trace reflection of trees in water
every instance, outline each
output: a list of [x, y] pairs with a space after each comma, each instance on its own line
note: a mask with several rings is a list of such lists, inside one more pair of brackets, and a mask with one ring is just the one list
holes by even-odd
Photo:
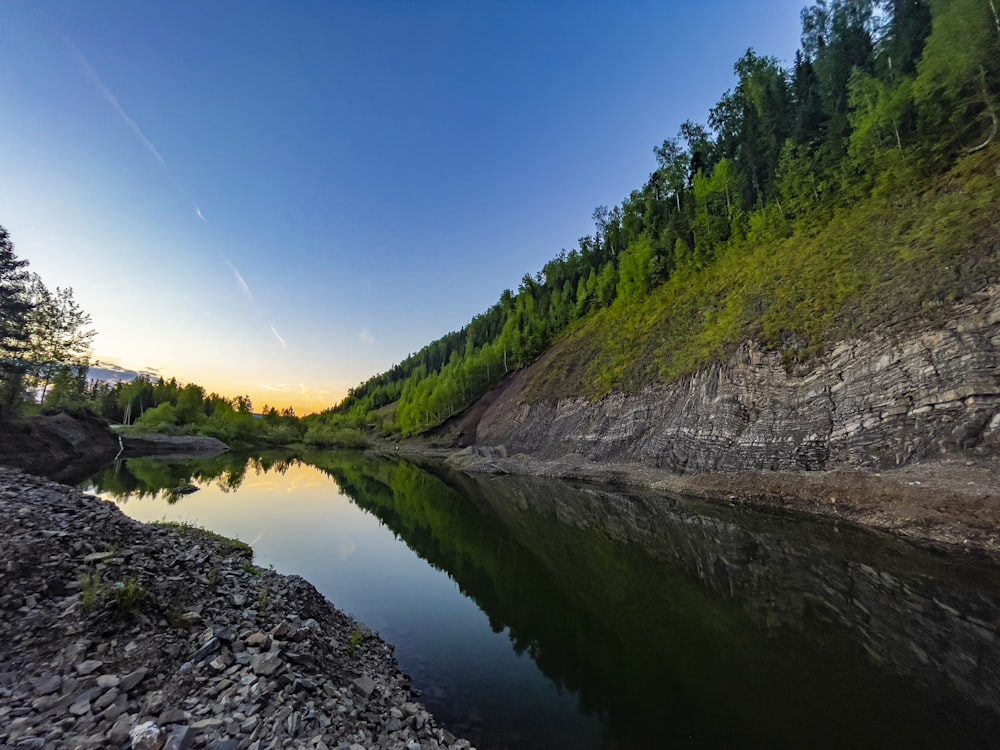
[[117, 500], [125, 502], [131, 499], [165, 497], [170, 504], [176, 503], [191, 491], [192, 486], [214, 486], [227, 493], [234, 492], [242, 486], [249, 470], [256, 476], [274, 471], [283, 476], [291, 465], [300, 463], [297, 459], [286, 453], [249, 454], [229, 452], [212, 458], [175, 461], [152, 458], [133, 458], [120, 462], [82, 483], [81, 487], [88, 491], [112, 496]]

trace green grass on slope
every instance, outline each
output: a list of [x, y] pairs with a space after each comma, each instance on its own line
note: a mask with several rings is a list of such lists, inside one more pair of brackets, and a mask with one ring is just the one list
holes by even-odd
[[769, 349], [781, 352], [787, 367], [823, 354], [836, 342], [884, 326], [945, 317], [950, 304], [1000, 278], [1000, 255], [997, 238], [1000, 219], [1000, 146], [966, 157], [950, 172], [912, 192], [893, 185], [891, 198], [876, 193], [847, 209], [838, 210], [824, 226], [807, 231], [800, 226], [785, 240], [732, 244], [705, 268], [683, 267], [645, 300], [627, 305], [620, 301], [576, 325], [546, 354], [528, 384], [526, 395], [530, 401], [563, 396], [581, 396], [596, 400], [614, 391], [633, 392], [652, 382], [671, 382], [731, 353], [743, 340], [756, 339]]

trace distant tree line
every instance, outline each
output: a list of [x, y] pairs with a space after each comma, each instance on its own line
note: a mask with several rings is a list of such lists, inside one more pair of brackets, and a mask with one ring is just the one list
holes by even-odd
[[[208, 392], [196, 383], [181, 384], [174, 378], [139, 376], [130, 381], [108, 382], [87, 377], [91, 364], [91, 343], [96, 332], [91, 328], [91, 319], [74, 299], [72, 288], [49, 290], [38, 275], [28, 272], [28, 261], [17, 257], [8, 231], [0, 225], [0, 419], [36, 413], [43, 409], [81, 409], [115, 422], [152, 430], [196, 433], [215, 436], [228, 442], [264, 440], [290, 444], [307, 438], [307, 430], [290, 407], [282, 410], [267, 405], [256, 415], [250, 397], [243, 395], [231, 398]], [[323, 440], [309, 436], [310, 441], [322, 445]]]
[[790, 67], [750, 49], [734, 64], [736, 83], [709, 112], [707, 124], [685, 121], [675, 135], [653, 149], [656, 167], [642, 187], [631, 192], [619, 206], [594, 210], [595, 229], [532, 275], [524, 275], [517, 292], [504, 291], [496, 304], [458, 331], [447, 334], [391, 368], [352, 389], [339, 405], [316, 418], [331, 426], [416, 434], [460, 412], [511, 372], [534, 361], [560, 335], [600, 309], [638, 304], [678, 272], [700, 272], [731, 246], [776, 241], [825, 224], [839, 210], [872, 195], [904, 193], [951, 167], [957, 157], [986, 147], [995, 139], [1000, 95], [1000, 20], [994, 0], [822, 0], [802, 11], [802, 43]]

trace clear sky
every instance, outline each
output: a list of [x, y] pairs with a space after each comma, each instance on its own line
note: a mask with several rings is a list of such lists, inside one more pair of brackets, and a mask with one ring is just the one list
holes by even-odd
[[484, 311], [506, 289], [590, 232], [594, 206], [617, 204], [656, 167], [651, 150], [688, 118], [705, 123], [709, 109], [733, 83], [732, 63], [749, 47], [789, 63], [798, 45], [800, 0], [668, 2], [354, 0], [350, 2], [7, 0], [0, 4], [0, 222], [49, 288], [71, 286], [98, 331], [93, 352], [99, 360], [194, 382], [225, 395], [250, 394], [256, 407], [293, 405], [300, 414], [333, 405], [352, 387]]

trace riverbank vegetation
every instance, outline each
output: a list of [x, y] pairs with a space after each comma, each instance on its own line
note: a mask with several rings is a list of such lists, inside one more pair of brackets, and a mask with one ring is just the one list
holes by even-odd
[[802, 11], [802, 44], [790, 66], [749, 49], [734, 65], [736, 83], [709, 112], [706, 125], [687, 120], [675, 135], [654, 148], [655, 170], [619, 206], [594, 210], [595, 227], [571, 252], [564, 251], [460, 330], [448, 334], [352, 390], [339, 406], [311, 419], [329, 431], [374, 429], [384, 435], [421, 433], [460, 412], [509, 374], [551, 351], [526, 391], [533, 399], [571, 395], [597, 399], [614, 390], [634, 390], [656, 381], [668, 382], [732, 352], [742, 340], [755, 339], [782, 355], [789, 369], [823, 354], [835, 341], [887, 325], [946, 314], [948, 305], [984, 287], [999, 271], [994, 237], [1000, 210], [1000, 150], [995, 144], [1000, 96], [1000, 16], [993, 0], [822, 0]]
[[[8, 231], [0, 225], [0, 419], [34, 415], [46, 410], [84, 411], [141, 432], [145, 431], [212, 436], [227, 443], [248, 445], [260, 443], [293, 444], [304, 440], [320, 446], [338, 436], [325, 429], [310, 434], [290, 407], [282, 410], [266, 405], [256, 414], [249, 396], [227, 397], [208, 392], [200, 385], [140, 375], [131, 380], [110, 382], [91, 378], [91, 343], [95, 335], [90, 316], [79, 307], [70, 288], [49, 290], [38, 275], [28, 272], [28, 260], [17, 257]], [[360, 448], [356, 435], [345, 434], [345, 444]]]

